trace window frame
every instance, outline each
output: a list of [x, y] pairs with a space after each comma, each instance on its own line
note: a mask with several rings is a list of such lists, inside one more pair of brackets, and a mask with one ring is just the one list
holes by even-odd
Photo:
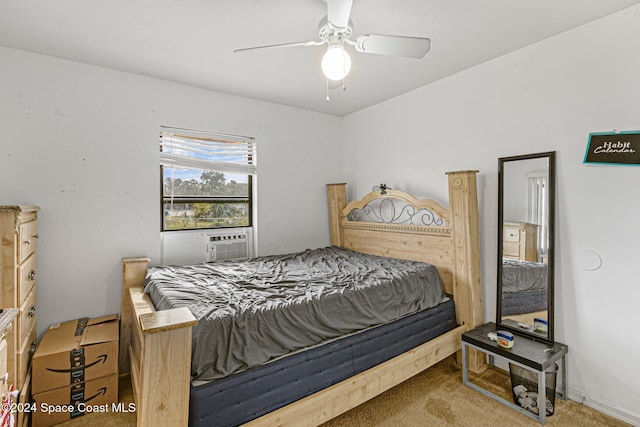
[[[179, 164], [174, 167], [170, 167], [160, 164], [160, 232], [175, 232], [205, 230], [217, 230], [239, 228], [248, 228], [253, 227], [254, 219], [253, 215], [255, 198], [253, 192], [253, 187], [254, 173], [247, 173], [247, 196], [242, 196], [216, 195], [178, 196], [174, 194], [165, 194], [165, 179], [164, 174], [165, 168], [169, 168], [182, 169]], [[165, 204], [169, 201], [178, 204], [204, 203], [214, 205], [218, 204], [220, 205], [238, 203], [247, 204], [247, 218], [248, 220], [246, 225], [227, 225], [208, 227], [201, 227], [170, 229], [165, 227]], [[229, 137], [229, 135], [224, 135], [212, 132], [196, 131], [165, 127], [161, 127], [160, 136], [161, 145], [160, 149], [162, 152], [162, 138], [164, 133], [173, 131], [188, 132], [193, 132], [210, 136], [213, 138], [222, 136]], [[197, 170], [213, 172], [226, 173], [225, 171], [216, 169], [206, 169], [202, 168]], [[255, 166], [255, 149], [254, 147], [251, 160]], [[240, 139], [246, 139], [246, 137], [236, 137]], [[255, 146], [255, 139], [253, 143]]]

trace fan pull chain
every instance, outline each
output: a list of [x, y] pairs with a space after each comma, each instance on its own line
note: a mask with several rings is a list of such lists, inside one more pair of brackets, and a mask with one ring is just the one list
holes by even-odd
[[[326, 78], [326, 102], [330, 102], [329, 89], [329, 80], [330, 79]], [[342, 89], [344, 91], [346, 91], [345, 79], [343, 77], [342, 81], [342, 85], [341, 83]]]
[[342, 65], [343, 69], [342, 80], [342, 87], [343, 91], [346, 91], [345, 81], [346, 73], [347, 75], [346, 66], [346, 60], [344, 59], [347, 54], [343, 46], [342, 53], [343, 58]]
[[330, 102], [329, 91], [329, 80], [330, 79], [326, 78], [326, 102]]

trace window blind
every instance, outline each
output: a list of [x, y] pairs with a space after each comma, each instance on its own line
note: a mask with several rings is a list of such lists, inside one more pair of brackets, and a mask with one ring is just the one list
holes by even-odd
[[221, 172], [249, 174], [256, 175], [256, 161], [255, 138], [204, 132], [174, 128], [162, 127], [160, 134], [160, 164], [165, 167], [204, 170], [213, 170]]
[[528, 193], [529, 197], [528, 208], [528, 222], [539, 226], [537, 231], [537, 240], [538, 252], [545, 255], [548, 251], [548, 241], [543, 236], [548, 236], [549, 219], [547, 202], [548, 198], [547, 193], [547, 185], [548, 179], [546, 175], [544, 176], [529, 176], [528, 181]]

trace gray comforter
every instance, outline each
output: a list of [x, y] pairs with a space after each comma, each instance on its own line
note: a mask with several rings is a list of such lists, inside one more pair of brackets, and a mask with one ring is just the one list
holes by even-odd
[[444, 296], [438, 273], [434, 265], [367, 255], [335, 247], [330, 247], [281, 256], [267, 256], [239, 262], [223, 262], [185, 266], [152, 267], [147, 275], [145, 289], [158, 310], [187, 306], [198, 320], [193, 335], [192, 362], [192, 381], [209, 381], [262, 364], [291, 352], [360, 330], [384, 323], [439, 304]]
[[546, 290], [548, 281], [548, 265], [543, 263], [523, 261], [503, 258], [503, 269], [502, 273], [503, 287], [503, 292], [517, 292], [537, 290]]

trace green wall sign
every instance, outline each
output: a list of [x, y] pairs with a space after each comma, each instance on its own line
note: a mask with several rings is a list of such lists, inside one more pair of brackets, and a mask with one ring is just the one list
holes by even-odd
[[629, 131], [625, 132], [606, 132], [590, 133], [584, 160], [584, 164], [601, 164], [640, 165], [640, 131]]

